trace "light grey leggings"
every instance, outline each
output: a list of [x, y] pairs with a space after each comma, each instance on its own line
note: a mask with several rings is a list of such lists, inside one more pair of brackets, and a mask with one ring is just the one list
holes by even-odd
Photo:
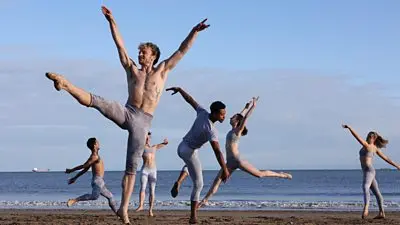
[[145, 192], [147, 185], [148, 182], [150, 186], [150, 188], [149, 186], [150, 192], [150, 196], [155, 196], [155, 190], [157, 178], [157, 168], [154, 168], [142, 167], [141, 174], [141, 185], [140, 192], [146, 193]]
[[[191, 201], [199, 201], [200, 197], [200, 194], [203, 187], [203, 179], [202, 168], [197, 149], [191, 149], [187, 144], [182, 141], [179, 145], [178, 148], [178, 154], [181, 159], [185, 162], [186, 166], [184, 166], [183, 169], [184, 170], [188, 172], [190, 177], [191, 177], [193, 184], [193, 186], [191, 196]], [[185, 167], [188, 169], [186, 170]]]
[[116, 205], [111, 192], [106, 188], [105, 183], [102, 177], [96, 176], [94, 177], [93, 177], [91, 185], [92, 185], [92, 194], [86, 194], [78, 197], [78, 198], [75, 199], [78, 201], [80, 201], [97, 200], [100, 196], [101, 195], [107, 198], [110, 207], [115, 213], [116, 211]]
[[379, 210], [382, 211], [383, 209], [383, 198], [381, 194], [379, 189], [378, 184], [375, 178], [375, 169], [371, 166], [367, 166], [362, 168], [363, 172], [363, 186], [362, 186], [364, 197], [364, 203], [365, 205], [369, 204], [370, 200], [370, 194], [369, 190], [371, 189], [377, 200], [378, 206], [379, 206]]
[[145, 112], [143, 110], [127, 104], [124, 107], [119, 103], [115, 101], [110, 101], [98, 96], [91, 94], [91, 103], [90, 107], [92, 107], [96, 109], [106, 117], [112, 121], [121, 128], [129, 132], [128, 138], [126, 160], [126, 166], [125, 173], [127, 174], [136, 175], [136, 171], [141, 158], [144, 151], [144, 147], [147, 133], [151, 125], [152, 115]]

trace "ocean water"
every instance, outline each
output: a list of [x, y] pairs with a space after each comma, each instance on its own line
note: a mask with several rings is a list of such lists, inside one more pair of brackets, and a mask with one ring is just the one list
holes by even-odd
[[[255, 178], [241, 171], [236, 171], [227, 183], [221, 185], [217, 194], [213, 196], [209, 205], [204, 209], [221, 210], [306, 210], [353, 211], [362, 209], [362, 172], [358, 170], [294, 170], [289, 172], [294, 176], [292, 180], [273, 178]], [[45, 208], [66, 208], [66, 201], [71, 198], [91, 192], [91, 173], [90, 171], [77, 180], [75, 184], [67, 185], [67, 179], [71, 176], [61, 172], [47, 172], [43, 173], [23, 172], [0, 172], [0, 208], [32, 208], [36, 209]], [[170, 189], [181, 171], [158, 171], [155, 209], [187, 209], [190, 204], [191, 182], [190, 178], [186, 179], [177, 198], [173, 199], [170, 195]], [[385, 209], [391, 211], [400, 211], [400, 173], [395, 170], [377, 170], [377, 180], [384, 199]], [[121, 194], [121, 180], [123, 173], [119, 171], [111, 172], [105, 173], [105, 181], [108, 188], [114, 195], [119, 204]], [[106, 199], [101, 196], [98, 200], [79, 203], [72, 208], [108, 209]], [[215, 176], [218, 171], [204, 171], [204, 185], [202, 196], [206, 194]], [[135, 189], [131, 199], [131, 208], [137, 207], [140, 180], [136, 177]], [[371, 210], [377, 209], [375, 197], [371, 194]]]

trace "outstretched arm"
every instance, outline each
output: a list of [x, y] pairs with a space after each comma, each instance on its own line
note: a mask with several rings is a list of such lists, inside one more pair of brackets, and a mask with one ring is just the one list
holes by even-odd
[[165, 140], [161, 143], [151, 146], [152, 149], [158, 150], [162, 148], [168, 144], [168, 140], [167, 139], [163, 139]]
[[185, 100], [188, 103], [196, 110], [198, 108], [199, 104], [186, 92], [181, 88], [179, 87], [170, 87], [172, 88], [167, 88], [166, 91], [172, 91], [174, 92], [170, 95], [173, 95], [179, 92]]
[[72, 184], [73, 183], [82, 175], [88, 171], [90, 167], [86, 167], [88, 168], [85, 168], [82, 170], [77, 174], [73, 177], [68, 180], [68, 184]]
[[347, 128], [356, 139], [363, 147], [367, 147], [368, 145], [368, 143], [353, 130], [350, 126], [346, 125], [342, 125], [342, 127], [346, 129]]
[[122, 66], [126, 69], [130, 68], [133, 65], [135, 65], [133, 61], [129, 58], [128, 53], [124, 45], [122, 37], [117, 27], [116, 21], [115, 21], [113, 16], [110, 10], [104, 6], [102, 6], [102, 11], [105, 17], [109, 23], [113, 39], [115, 43], [118, 50], [119, 56]]
[[250, 102], [246, 103], [245, 108], [244, 106], [243, 110], [239, 113], [244, 117], [248, 111], [250, 107], [250, 105], [252, 102], [253, 101], [248, 101]]
[[210, 143], [211, 145], [217, 160], [223, 171], [221, 177], [222, 181], [225, 182], [226, 182], [230, 174], [228, 169], [225, 163], [224, 157], [220, 149], [219, 142], [217, 141], [210, 141]]
[[75, 167], [71, 169], [66, 169], [65, 173], [71, 173], [77, 170], [80, 170], [86, 168], [84, 169], [89, 169], [93, 163], [94, 163], [98, 160], [98, 156], [96, 155], [91, 155], [87, 161], [83, 164]]
[[394, 162], [388, 157], [387, 157], [379, 148], [376, 153], [385, 161], [389, 164], [390, 164], [398, 169], [400, 169], [400, 166], [398, 165]]
[[178, 50], [174, 53], [167, 59], [165, 61], [165, 71], [168, 71], [174, 68], [176, 65], [183, 57], [191, 47], [195, 40], [199, 32], [209, 27], [211, 25], [206, 25], [205, 23], [207, 19], [204, 19], [203, 21], [198, 24], [194, 27], [186, 38], [181, 44]]
[[[236, 132], [238, 133], [236, 134], [241, 134], [241, 133], [244, 129], [246, 123], [249, 117], [252, 113], [254, 110], [256, 106], [256, 102], [258, 101], [259, 97], [253, 97], [251, 102], [251, 106], [249, 110], [248, 110], [244, 116], [243, 120], [241, 122], [238, 127]], [[247, 104], [246, 105], [247, 107]]]

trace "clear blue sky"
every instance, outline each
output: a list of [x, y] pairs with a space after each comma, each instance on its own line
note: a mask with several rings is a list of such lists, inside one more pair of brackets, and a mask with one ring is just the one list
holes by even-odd
[[[193, 47], [171, 74], [167, 84], [183, 86], [205, 106], [218, 98], [228, 104], [228, 115], [234, 114], [253, 95], [261, 95], [260, 104], [249, 122], [249, 135], [243, 138], [240, 147], [244, 158], [265, 169], [344, 168], [359, 168], [357, 160], [358, 145], [351, 136], [340, 128], [341, 122], [347, 122], [364, 135], [372, 128], [391, 140], [386, 153], [396, 161], [400, 161], [400, 137], [398, 132], [400, 112], [398, 97], [400, 49], [400, 2], [395, 0], [379, 1], [316, 1], [188, 1], [162, 1], [104, 0], [104, 4], [112, 10], [131, 57], [136, 59], [138, 43], [150, 40], [158, 44], [162, 52], [161, 58], [166, 58], [177, 48], [193, 26], [204, 18], [208, 18], [211, 27], [200, 34]], [[0, 40], [0, 86], [2, 93], [0, 101], [0, 171], [28, 170], [34, 167], [43, 167], [59, 170], [84, 161], [89, 154], [84, 145], [88, 137], [95, 136], [100, 139], [107, 169], [121, 171], [124, 167], [126, 134], [93, 110], [79, 106], [68, 94], [55, 92], [44, 76], [44, 71], [62, 72], [76, 85], [124, 104], [127, 94], [123, 68], [119, 64], [118, 56], [110, 34], [108, 25], [100, 10], [101, 1], [41, 1], [1, 0], [0, 5], [3, 30]], [[154, 142], [169, 136], [171, 144], [158, 154], [158, 169], [179, 169], [182, 163], [176, 153], [176, 147], [194, 119], [194, 114], [179, 96], [163, 94], [153, 122]], [[218, 165], [209, 146], [205, 145], [200, 151], [204, 169], [216, 169]], [[230, 124], [218, 124], [222, 146]], [[378, 167], [386, 167], [381, 160], [376, 160]]]

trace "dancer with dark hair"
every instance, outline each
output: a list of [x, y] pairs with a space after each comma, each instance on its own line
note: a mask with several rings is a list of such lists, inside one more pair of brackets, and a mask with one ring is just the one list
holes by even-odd
[[[210, 106], [210, 113], [196, 102], [192, 97], [181, 88], [177, 87], [167, 88], [166, 91], [173, 91], [172, 95], [173, 95], [179, 92], [187, 103], [189, 103], [197, 113], [197, 116], [190, 130], [184, 137], [178, 147], [178, 155], [185, 163], [186, 173], [188, 173], [191, 178], [193, 183], [193, 187], [191, 195], [191, 214], [189, 222], [191, 224], [197, 223], [197, 210], [201, 191], [203, 187], [203, 176], [201, 163], [198, 154], [198, 150], [208, 141], [211, 145], [218, 162], [221, 167], [221, 178], [225, 183], [229, 176], [229, 172], [224, 160], [219, 144], [217, 131], [214, 125], [217, 121], [221, 123], [224, 121], [226, 113], [226, 106], [220, 101], [213, 102]], [[179, 188], [175, 182], [173, 189], [177, 194]]]
[[370, 194], [370, 189], [376, 197], [379, 209], [379, 214], [374, 219], [381, 219], [385, 218], [385, 215], [383, 205], [383, 198], [380, 192], [375, 176], [376, 172], [372, 164], [374, 154], [376, 154], [385, 161], [400, 170], [400, 166], [391, 160], [382, 152], [381, 148], [385, 148], [389, 141], [385, 139], [375, 131], [370, 131], [367, 136], [365, 140], [354, 131], [350, 126], [346, 125], [342, 125], [342, 127], [349, 130], [354, 137], [362, 146], [359, 152], [359, 158], [361, 166], [363, 173], [363, 182], [362, 186], [364, 197], [364, 207], [362, 215], [363, 219], [367, 217], [369, 212]]
[[[290, 174], [282, 172], [277, 173], [273, 171], [267, 170], [260, 170], [258, 169], [248, 162], [242, 159], [241, 158], [239, 152], [239, 141], [240, 137], [247, 135], [248, 131], [246, 124], [248, 119], [254, 110], [256, 106], [256, 102], [258, 101], [258, 97], [253, 99], [248, 103], [247, 103], [241, 113], [237, 113], [230, 118], [230, 124], [232, 128], [226, 136], [226, 143], [225, 143], [227, 166], [231, 175], [236, 169], [240, 168], [243, 171], [249, 173], [249, 174], [259, 178], [266, 177], [276, 177], [290, 179], [293, 177]], [[216, 193], [218, 189], [221, 182], [221, 175], [222, 171], [220, 171], [215, 178], [213, 183], [208, 192], [204, 198], [199, 205], [200, 208], [207, 203], [210, 197]]]
[[79, 177], [85, 173], [92, 167], [92, 180], [91, 184], [92, 188], [92, 193], [83, 195], [73, 199], [69, 199], [66, 206], [70, 207], [77, 202], [82, 201], [97, 200], [101, 195], [107, 198], [110, 207], [114, 213], [117, 213], [116, 206], [112, 193], [106, 188], [104, 180], [104, 161], [100, 158], [99, 154], [100, 144], [96, 138], [93, 137], [88, 139], [87, 143], [87, 147], [91, 150], [91, 154], [88, 160], [83, 164], [73, 168], [74, 169], [66, 169], [66, 173], [68, 174], [78, 170], [81, 170], [77, 175], [69, 179], [68, 184], [73, 184]]

